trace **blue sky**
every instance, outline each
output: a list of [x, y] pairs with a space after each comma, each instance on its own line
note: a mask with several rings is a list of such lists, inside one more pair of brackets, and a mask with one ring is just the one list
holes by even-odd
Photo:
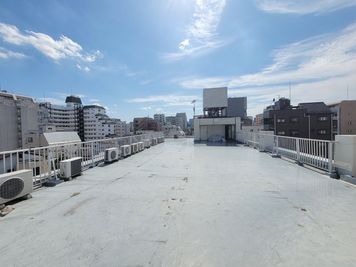
[[39, 100], [45, 99], [57, 103], [63, 103], [66, 95], [73, 94], [81, 96], [85, 104], [97, 103], [107, 107], [109, 115], [129, 121], [134, 117], [163, 113], [170, 115], [180, 112], [187, 112], [192, 117], [192, 100], [197, 98], [198, 112], [200, 114], [202, 87], [229, 86], [229, 96], [248, 96], [248, 115], [260, 114], [266, 105], [271, 104], [272, 99], [289, 95], [289, 82], [292, 88], [292, 103], [315, 101], [335, 102], [347, 98], [347, 90], [350, 99], [356, 99], [356, 0], [150, 0], [129, 0], [125, 1], [107, 0], [46, 1], [2, 0], [0, 6], [0, 88], [13, 92], [32, 96]]

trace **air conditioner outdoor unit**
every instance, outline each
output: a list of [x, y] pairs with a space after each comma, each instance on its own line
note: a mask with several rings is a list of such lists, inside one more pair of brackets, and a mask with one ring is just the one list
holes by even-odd
[[124, 157], [130, 156], [131, 154], [131, 146], [129, 145], [125, 145], [121, 146], [121, 155]]
[[132, 143], [131, 146], [131, 153], [133, 154], [138, 152], [138, 143]]
[[143, 151], [145, 147], [144, 144], [144, 142], [138, 142], [138, 149], [139, 151]]
[[82, 170], [81, 164], [82, 162], [82, 158], [80, 157], [77, 157], [65, 160], [64, 160], [60, 162], [60, 177], [66, 179], [70, 179], [81, 174]]
[[163, 143], [164, 141], [164, 137], [160, 137], [158, 138], [157, 139], [158, 144], [159, 143]]
[[3, 204], [15, 199], [25, 196], [29, 194], [33, 191], [33, 181], [32, 170], [20, 170], [22, 171], [17, 171], [0, 175], [0, 204]]
[[157, 145], [157, 138], [152, 138], [151, 143], [152, 146]]
[[111, 148], [109, 148], [105, 150], [105, 162], [107, 163], [111, 163], [115, 161], [119, 160], [120, 155], [120, 151], [119, 148], [113, 147]]
[[151, 146], [151, 142], [150, 139], [145, 139], [144, 142], [144, 146], [145, 148], [149, 148]]

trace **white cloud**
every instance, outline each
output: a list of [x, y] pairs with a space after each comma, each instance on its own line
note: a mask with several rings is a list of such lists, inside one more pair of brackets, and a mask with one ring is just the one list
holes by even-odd
[[245, 95], [249, 97], [249, 105], [259, 107], [261, 112], [263, 107], [273, 99], [278, 97], [278, 95], [288, 97], [288, 92], [289, 82], [292, 82], [292, 91], [293, 101], [297, 102], [312, 101], [319, 101], [331, 102], [347, 98], [344, 92], [349, 84], [350, 88], [350, 96], [356, 97], [356, 23], [349, 26], [337, 33], [321, 35], [288, 45], [278, 49], [272, 54], [274, 63], [259, 72], [250, 74], [232, 77], [218, 76], [219, 77], [191, 78], [184, 79], [179, 82], [182, 87], [193, 89], [220, 86], [227, 86], [232, 89], [236, 90], [229, 90], [236, 94]]
[[21, 32], [16, 26], [4, 23], [0, 23], [0, 35], [2, 39], [6, 42], [14, 45], [23, 46], [28, 45], [32, 46], [46, 56], [53, 60], [57, 61], [68, 58], [76, 59], [81, 61], [90, 63], [95, 61], [103, 55], [99, 50], [93, 53], [86, 53], [80, 45], [69, 38], [63, 35], [57, 40], [46, 34], [30, 31]]
[[0, 59], [10, 59], [8, 58], [22, 59], [27, 57], [26, 55], [22, 53], [16, 52], [6, 49], [2, 47], [0, 47]]
[[315, 13], [317, 14], [329, 12], [349, 7], [356, 5], [356, 0], [256, 0], [257, 7], [266, 12], [273, 13], [278, 13], [309, 14]]
[[191, 106], [192, 104], [191, 105], [192, 100], [197, 99], [199, 99], [199, 97], [194, 95], [157, 95], [155, 96], [149, 96], [141, 98], [136, 98], [127, 100], [128, 103], [160, 103], [164, 105], [165, 106]]
[[148, 111], [152, 110], [152, 107], [148, 106], [146, 107], [141, 107], [142, 110]]
[[222, 14], [226, 4], [226, 0], [195, 0], [195, 11], [193, 15], [193, 20], [186, 31], [186, 38], [178, 44], [179, 52], [167, 53], [162, 55], [162, 59], [170, 61], [179, 60], [189, 56], [195, 55], [196, 56], [205, 54], [212, 50], [222, 46], [228, 43], [228, 41], [224, 41], [218, 40], [218, 35], [217, 31], [219, 26]]
[[181, 50], [185, 50], [185, 49], [189, 48], [190, 44], [190, 40], [188, 39], [186, 39], [182, 41], [179, 45], [179, 49]]
[[76, 67], [80, 70], [87, 73], [91, 71], [91, 69], [87, 66], [83, 66], [79, 64], [76, 64]]

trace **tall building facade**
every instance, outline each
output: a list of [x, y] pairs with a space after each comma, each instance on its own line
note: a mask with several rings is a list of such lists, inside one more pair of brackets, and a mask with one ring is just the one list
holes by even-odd
[[267, 107], [264, 111], [264, 130], [269, 131], [273, 131], [277, 135], [324, 140], [332, 140], [332, 135], [331, 122], [332, 114], [327, 106], [323, 102], [301, 103], [297, 106], [292, 106], [289, 99], [281, 98], [274, 105]]
[[166, 121], [165, 114], [154, 114], [154, 120], [158, 123], [161, 128], [166, 124]]
[[68, 96], [65, 101], [66, 105], [54, 105], [49, 102], [45, 102], [39, 103], [39, 121], [40, 129], [41, 133], [46, 132], [52, 130], [59, 132], [68, 132], [73, 131], [77, 132], [83, 142], [84, 140], [84, 116], [82, 103], [80, 98], [75, 96]]
[[184, 132], [187, 128], [187, 117], [186, 113], [177, 113], [176, 116], [176, 125], [179, 126], [180, 126], [180, 127]]
[[35, 102], [33, 98], [29, 97], [12, 94], [2, 90], [0, 93], [0, 151], [14, 150], [15, 149], [36, 147], [39, 143], [38, 104]]

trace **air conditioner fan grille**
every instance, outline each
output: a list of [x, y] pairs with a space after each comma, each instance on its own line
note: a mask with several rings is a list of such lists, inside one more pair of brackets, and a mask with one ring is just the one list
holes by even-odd
[[16, 178], [12, 178], [6, 181], [0, 185], [0, 197], [4, 199], [10, 199], [14, 198], [22, 192], [24, 188], [24, 183], [22, 179], [15, 177]]

